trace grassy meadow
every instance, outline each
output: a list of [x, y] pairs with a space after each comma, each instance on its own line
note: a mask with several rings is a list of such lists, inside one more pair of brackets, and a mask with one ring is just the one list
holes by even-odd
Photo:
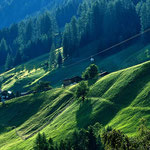
[[[104, 77], [99, 79], [96, 83], [90, 85], [90, 90], [87, 97], [86, 101], [84, 103], [76, 99], [74, 95], [75, 91], [77, 85], [70, 86], [66, 88], [55, 88], [49, 91], [13, 99], [7, 102], [4, 108], [0, 103], [0, 124], [1, 128], [0, 133], [0, 150], [27, 150], [32, 149], [34, 142], [36, 136], [38, 132], [45, 132], [47, 136], [52, 138], [58, 142], [71, 134], [75, 130], [85, 128], [89, 125], [99, 122], [105, 127], [109, 125], [114, 128], [119, 129], [128, 135], [133, 136], [137, 134], [137, 126], [139, 125], [139, 121], [142, 117], [147, 119], [149, 122], [150, 114], [149, 100], [150, 86], [150, 62], [148, 62], [125, 69], [112, 73]], [[15, 130], [14, 125], [16, 128]]]

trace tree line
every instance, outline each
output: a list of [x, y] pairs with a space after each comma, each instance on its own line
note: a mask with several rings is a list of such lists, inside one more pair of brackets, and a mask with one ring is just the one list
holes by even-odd
[[27, 0], [18, 1], [20, 0], [2, 0], [0, 2], [0, 20], [2, 20], [0, 26], [0, 28], [8, 26], [14, 22], [18, 22], [18, 21], [22, 20], [28, 16], [33, 16], [38, 15], [38, 14], [43, 12], [45, 9], [50, 10], [51, 13], [53, 13], [56, 7], [57, 6], [69, 0], [50, 0], [52, 1], [44, 0], [39, 0], [38, 2], [38, 4], [36, 0], [29, 1]]
[[[47, 11], [42, 14], [35, 17], [31, 17], [16, 24], [14, 24], [7, 28], [0, 30], [0, 67], [5, 65], [5, 69], [8, 70], [17, 65], [36, 57], [49, 52], [50, 54], [49, 59], [49, 63], [52, 69], [55, 65], [61, 66], [64, 61], [68, 58], [78, 57], [80, 53], [79, 49], [83, 47], [89, 43], [94, 41], [98, 41], [98, 45], [97, 50], [103, 49], [117, 43], [122, 41], [136, 34], [149, 28], [150, 26], [149, 17], [150, 19], [150, 0], [143, 0], [139, 1], [133, 0], [95, 0], [91, 2], [90, 0], [79, 0], [75, 1], [71, 0], [61, 5], [56, 9], [55, 13], [51, 13]], [[149, 37], [150, 33], [146, 33], [140, 39], [144, 44], [149, 42]], [[62, 52], [56, 56], [55, 53], [55, 49], [63, 45], [63, 52]], [[119, 51], [127, 45], [123, 45], [111, 51], [111, 54]], [[134, 40], [127, 44], [135, 42]]]
[[69, 134], [67, 138], [65, 140], [61, 140], [59, 143], [55, 142], [52, 138], [47, 139], [46, 135], [44, 133], [42, 134], [39, 133], [36, 138], [33, 147], [34, 150], [121, 150], [144, 150], [149, 149], [150, 143], [150, 131], [147, 127], [146, 124], [146, 120], [142, 118], [139, 123], [139, 125], [137, 131], [137, 136], [133, 137], [129, 137], [119, 130], [113, 128], [108, 126], [109, 127], [103, 128], [102, 125], [99, 123], [94, 124], [96, 125], [90, 126], [86, 129], [82, 129], [75, 131], [71, 134]]
[[100, 137], [98, 133], [99, 129], [100, 131], [101, 125], [98, 123], [97, 122], [94, 126], [90, 126], [86, 129], [77, 130], [70, 134], [68, 138], [64, 140], [62, 140], [58, 143], [54, 142], [52, 138], [47, 139], [47, 136], [46, 138], [45, 133], [41, 134], [39, 133], [36, 138], [33, 148], [35, 150], [97, 150], [101, 149], [102, 144], [101, 146], [100, 140], [98, 140]]
[[50, 49], [52, 44], [53, 35], [53, 31], [55, 31], [53, 26], [52, 19], [47, 11], [44, 14], [37, 18], [31, 19], [24, 21], [23, 21], [18, 24], [13, 24], [10, 28], [6, 28], [0, 31], [0, 66], [5, 65], [6, 70], [7, 70], [21, 63], [31, 59], [45, 53], [49, 52]]
[[[4, 66], [5, 64], [5, 70], [8, 70], [15, 66], [16, 66], [31, 59], [54, 50], [59, 47], [61, 46], [62, 40], [62, 35], [61, 31], [63, 27], [66, 22], [70, 22], [71, 17], [76, 14], [79, 5], [82, 0], [75, 1], [71, 0], [60, 5], [59, 7], [59, 2], [54, 2], [58, 4], [57, 8], [56, 6], [56, 11], [50, 12], [52, 11], [46, 10], [45, 12], [34, 17], [29, 17], [26, 19], [18, 23], [14, 24], [7, 28], [0, 30], [0, 66]], [[58, 62], [60, 66], [62, 62], [59, 53], [56, 58], [55, 54], [50, 54], [50, 65]]]
[[[120, 42], [132, 36], [149, 28], [150, 26], [149, 17], [150, 19], [150, 0], [137, 1], [133, 0], [97, 0], [94, 2], [90, 5], [88, 5], [90, 4], [85, 2], [80, 5], [78, 11], [78, 16], [74, 16], [71, 21], [70, 23], [66, 24], [65, 29], [63, 35], [63, 42], [64, 52], [65, 58], [76, 56], [78, 56], [79, 51], [78, 53], [79, 48], [81, 48], [91, 42], [97, 40], [99, 44], [97, 50], [108, 48], [108, 47]], [[149, 37], [150, 34], [147, 33], [141, 37], [141, 40], [145, 43], [143, 44], [150, 42]], [[120, 49], [124, 47], [118, 47], [113, 51], [111, 52], [113, 53], [119, 51]], [[136, 40], [131, 40], [133, 41], [127, 43], [128, 45], [136, 41]], [[126, 45], [123, 46], [125, 47]]]

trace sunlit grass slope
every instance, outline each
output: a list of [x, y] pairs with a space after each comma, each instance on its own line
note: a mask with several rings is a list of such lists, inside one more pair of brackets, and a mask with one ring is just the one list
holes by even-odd
[[[82, 52], [78, 55], [81, 56], [71, 60], [70, 59], [65, 62], [64, 66], [60, 68], [56, 68], [50, 71], [49, 71], [47, 66], [45, 64], [48, 62], [49, 54], [44, 55], [34, 59], [9, 71], [2, 74], [0, 74], [0, 85], [2, 82], [2, 89], [5, 90], [12, 90], [15, 92], [19, 90], [20, 92], [24, 92], [28, 90], [41, 80], [50, 81], [52, 86], [57, 87], [58, 87], [62, 84], [62, 80], [78, 75], [82, 75], [81, 74], [85, 69], [87, 67], [90, 65], [90, 60], [87, 60], [77, 64], [69, 67], [70, 64], [77, 62], [98, 52], [98, 43], [94, 42], [84, 47], [79, 51]], [[99, 57], [95, 57], [95, 61], [94, 63], [99, 66], [99, 70], [102, 71], [107, 71], [111, 72], [126, 68], [141, 63], [150, 59], [150, 45], [144, 46], [140, 44], [135, 44], [133, 45], [128, 47], [118, 53], [108, 56], [110, 57], [103, 58]], [[62, 48], [56, 50], [56, 55], [59, 51], [63, 52]]]
[[135, 135], [137, 131], [137, 127], [139, 124], [140, 119], [143, 117], [147, 120], [147, 125], [150, 126], [150, 62], [148, 62], [141, 65], [134, 67], [133, 72], [132, 74], [131, 72], [132, 77], [136, 76], [131, 81], [129, 77], [128, 80], [124, 81], [127, 82], [129, 81], [128, 85], [124, 90], [122, 95], [120, 92], [118, 96], [121, 94], [122, 96], [121, 100], [120, 98], [120, 103], [122, 100], [127, 101], [131, 100], [130, 101], [129, 105], [117, 113], [117, 115], [112, 119], [108, 125], [121, 130], [131, 136], [133, 136]]
[[[150, 121], [150, 62], [147, 62], [142, 64], [129, 68], [112, 73], [100, 79], [94, 84], [90, 86], [90, 91], [88, 95], [87, 99], [84, 103], [76, 99], [74, 95], [74, 91], [77, 85], [64, 88], [57, 88], [50, 91], [45, 92], [37, 94], [33, 94], [23, 97], [15, 99], [8, 101], [6, 107], [2, 107], [0, 104], [0, 124], [1, 128], [0, 133], [0, 150], [28, 150], [32, 149], [33, 144], [38, 131], [46, 133], [47, 137], [51, 137], [58, 142], [66, 137], [68, 137], [70, 133], [81, 128], [85, 128], [89, 125], [99, 122], [105, 126], [110, 125], [115, 128], [119, 129], [130, 136], [136, 135], [137, 127], [139, 123], [139, 120], [143, 117]], [[14, 128], [16, 125], [17, 134]], [[17, 135], [19, 133], [20, 137]]]
[[[45, 132], [48, 136], [54, 138], [57, 142], [64, 138], [70, 133], [74, 131], [75, 129], [79, 129], [85, 127], [85, 129], [88, 125], [93, 124], [98, 121], [107, 123], [117, 111], [116, 105], [108, 100], [102, 98], [98, 98], [89, 97], [85, 103], [79, 102], [74, 96], [74, 90], [64, 89], [54, 89], [51, 91], [45, 92], [38, 95], [31, 95], [20, 98], [14, 99], [8, 102], [4, 109], [1, 105], [0, 112], [0, 124], [3, 128], [0, 133], [0, 149], [16, 149], [14, 150], [23, 149], [28, 149], [32, 148], [34, 138], [38, 131]], [[14, 126], [16, 126], [17, 132], [22, 138], [18, 137], [15, 131]], [[21, 138], [26, 140], [22, 142]]]
[[44, 76], [48, 73], [42, 66], [47, 60], [48, 59], [48, 55], [47, 54], [35, 59], [26, 63], [4, 73], [0, 74], [0, 81], [2, 84], [2, 90], [12, 90], [16, 92], [17, 91], [23, 92], [27, 90], [36, 83]]

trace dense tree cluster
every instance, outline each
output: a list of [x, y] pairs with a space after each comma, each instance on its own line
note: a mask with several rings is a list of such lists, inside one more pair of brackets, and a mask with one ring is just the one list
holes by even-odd
[[[99, 41], [99, 45], [98, 50], [106, 48], [122, 41], [132, 36], [149, 28], [150, 26], [149, 20], [150, 16], [150, 1], [148, 0], [144, 1], [120, 0], [97, 0], [90, 5], [88, 4], [90, 3], [82, 3], [79, 8], [79, 13], [77, 17], [73, 17], [70, 23], [65, 26], [65, 30], [63, 36], [63, 38], [64, 54], [66, 58], [73, 55], [75, 56], [78, 55], [78, 50], [90, 42], [97, 40]], [[149, 42], [149, 34], [146, 34], [146, 36], [142, 36], [145, 38], [144, 41]], [[114, 52], [120, 50], [120, 46], [119, 48], [114, 50]], [[130, 42], [132, 43], [135, 41], [133, 40]]]
[[7, 71], [10, 68], [30, 59], [38, 56], [45, 53], [49, 52], [52, 44], [52, 39], [54, 38], [53, 33], [52, 31], [55, 30], [53, 26], [52, 19], [49, 13], [45, 12], [44, 14], [37, 18], [35, 18], [20, 22], [19, 24], [15, 24], [10, 27], [11, 28], [6, 28], [0, 31], [0, 66], [5, 65]]
[[[69, 0], [67, 1], [63, 1], [59, 6], [60, 2], [55, 2], [58, 4], [55, 11], [51, 12], [52, 13], [46, 11], [36, 17], [31, 17], [19, 23], [11, 25], [9, 28], [5, 28], [0, 31], [0, 66], [5, 66], [6, 70], [7, 70], [21, 63], [45, 53], [50, 53], [49, 62], [50, 69], [56, 66], [61, 66], [63, 61], [64, 61], [68, 58], [78, 57], [80, 53], [81, 48], [91, 42], [96, 41], [99, 43], [97, 50], [103, 49], [112, 45], [120, 42], [140, 32], [144, 31], [150, 27], [150, 0], [143, 0], [139, 1], [135, 0], [78, 0]], [[57, 57], [55, 54], [55, 48], [58, 48], [62, 43], [63, 49], [63, 57], [60, 53]], [[150, 33], [145, 33], [142, 37], [143, 42], [149, 42]], [[115, 48], [110, 54], [117, 52], [126, 46], [125, 44], [121, 47]], [[133, 39], [130, 43], [136, 42]], [[46, 1], [42, 4], [45, 5]]]
[[28, 16], [32, 15], [36, 15], [40, 12], [42, 12], [45, 10], [43, 9], [47, 9], [54, 10], [52, 9], [56, 7], [56, 5], [62, 4], [61, 3], [67, 0], [49, 0], [51, 1], [45, 0], [39, 0], [37, 4], [37, 1], [35, 0], [30, 1], [26, 0], [1, 0], [0, 3], [0, 20], [2, 20], [0, 25], [0, 29], [1, 28], [5, 26], [8, 26], [13, 23], [21, 20]]
[[127, 150], [144, 150], [149, 149], [150, 145], [150, 131], [146, 126], [146, 121], [145, 119], [141, 119], [140, 124], [138, 128], [137, 136], [135, 137], [130, 138], [121, 132], [121, 131], [113, 129], [110, 127], [107, 128], [103, 133], [101, 138], [104, 146], [105, 150], [109, 150], [111, 149], [116, 150], [120, 149]]
[[82, 129], [78, 131], [74, 131], [71, 135], [69, 135], [67, 139], [63, 140], [59, 143], [54, 143], [52, 139], [47, 140], [45, 134], [41, 135], [42, 134], [38, 134], [34, 145], [34, 149], [39, 150], [144, 150], [149, 149], [150, 143], [150, 130], [146, 127], [146, 123], [145, 119], [141, 119], [140, 124], [138, 128], [137, 136], [131, 138], [124, 134], [119, 130], [113, 129], [109, 126], [105, 129], [103, 129], [101, 125], [97, 122], [94, 126], [90, 126], [86, 129]]
[[[138, 3], [136, 8], [138, 13], [140, 17], [141, 25], [141, 30], [144, 31], [148, 29], [149, 27], [150, 29], [150, 19], [149, 21], [150, 15], [150, 0], [146, 0], [145, 2], [144, 0]], [[150, 40], [150, 33], [145, 33], [147, 34], [143, 35], [143, 41], [145, 42], [149, 42]]]
[[56, 10], [56, 17], [57, 23], [60, 28], [63, 28], [67, 22], [68, 23], [69, 23], [72, 17], [72, 16], [77, 15], [77, 11], [80, 4], [83, 0], [79, 0], [73, 1], [75, 0], [69, 0], [71, 1], [67, 1], [64, 5], [60, 5]]
[[87, 130], [86, 129], [82, 129], [78, 131], [75, 131], [69, 136], [70, 137], [64, 140], [61, 140], [60, 143], [54, 143], [52, 139], [47, 140], [45, 134], [41, 134], [39, 133], [35, 141], [34, 148], [36, 150], [100, 150], [102, 149], [100, 141], [100, 137], [98, 133], [99, 129], [100, 131], [101, 125], [98, 123], [97, 123], [93, 126], [89, 126]]
[[[52, 3], [57, 4], [56, 11], [50, 12], [52, 11], [46, 11], [40, 15], [40, 14], [34, 17], [29, 17], [25, 20], [21, 21], [20, 23], [14, 24], [7, 28], [0, 30], [0, 66], [6, 65], [5, 66], [6, 71], [7, 70], [28, 60], [48, 52], [52, 51], [61, 46], [61, 34], [58, 30], [63, 27], [66, 22], [70, 22], [72, 16], [77, 14], [77, 10], [79, 5], [82, 0], [75, 1], [71, 0], [67, 1], [67, 3], [63, 0], [63, 3], [59, 7], [60, 1], [61, 0], [57, 1], [53, 1], [48, 3]], [[49, 61], [50, 65], [56, 65], [58, 60], [58, 66], [61, 66], [62, 63], [61, 58], [59, 53], [59, 57], [55, 56], [53, 51], [51, 54], [50, 52], [50, 60], [51, 59], [53, 59]], [[43, 6], [49, 1], [41, 1], [43, 2], [42, 3], [38, 4]], [[34, 7], [36, 10], [38, 6], [35, 5]], [[14, 3], [19, 3], [18, 1]], [[65, 23], [60, 23], [62, 21]], [[31, 3], [34, 4], [34, 2]]]

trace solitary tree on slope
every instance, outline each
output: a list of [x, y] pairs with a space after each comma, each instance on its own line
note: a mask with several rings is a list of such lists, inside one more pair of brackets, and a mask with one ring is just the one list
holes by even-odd
[[83, 82], [80, 82], [77, 88], [76, 93], [77, 98], [83, 97], [82, 98], [83, 103], [85, 99], [85, 97], [87, 94], [89, 90], [88, 85], [87, 86], [86, 82], [82, 81]]

